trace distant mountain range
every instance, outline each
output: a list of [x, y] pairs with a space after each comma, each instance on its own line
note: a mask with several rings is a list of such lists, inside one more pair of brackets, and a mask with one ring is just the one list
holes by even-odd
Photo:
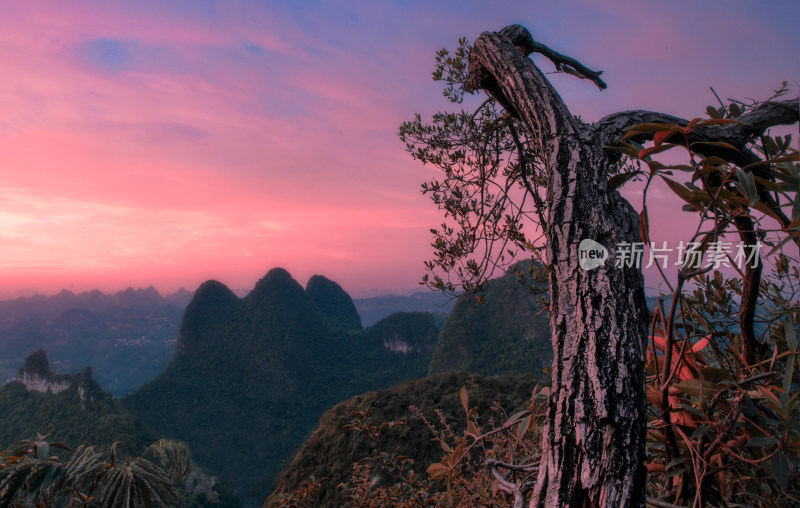
[[99, 313], [114, 307], [129, 309], [149, 309], [170, 306], [184, 308], [191, 299], [193, 293], [183, 288], [172, 294], [163, 297], [155, 288], [151, 286], [144, 289], [135, 289], [131, 288], [111, 294], [107, 294], [97, 290], [88, 291], [77, 294], [67, 290], [63, 290], [57, 294], [52, 296], [36, 295], [9, 300], [0, 301], [0, 329], [5, 329], [16, 325], [22, 321], [34, 318], [46, 320], [55, 318], [67, 310], [78, 309]]
[[[0, 301], [0, 330], [9, 328], [31, 318], [50, 319], [55, 318], [67, 310], [82, 309], [98, 313], [113, 307], [141, 309], [168, 306], [183, 308], [192, 300], [193, 292], [182, 288], [163, 297], [153, 286], [142, 289], [129, 288], [125, 290], [110, 294], [95, 290], [79, 293], [63, 290], [57, 294], [49, 296], [37, 294]], [[435, 313], [448, 314], [455, 301], [452, 297], [438, 292], [427, 291], [406, 295], [389, 294], [372, 297], [352, 299], [363, 325], [367, 327], [396, 312], [412, 312], [417, 311]], [[232, 291], [241, 297], [245, 297], [250, 290], [239, 289]]]
[[[173, 353], [183, 312], [194, 293], [183, 288], [164, 297], [152, 286], [144, 289], [128, 289], [111, 294], [94, 290], [76, 294], [66, 290], [51, 296], [33, 295], [0, 302], [0, 383], [11, 380], [26, 357], [38, 349], [45, 349], [51, 358], [52, 368], [57, 372], [74, 372], [86, 365], [92, 365], [96, 381], [114, 396], [122, 396], [137, 388], [163, 371]], [[440, 322], [452, 307], [454, 301], [441, 293], [423, 292], [408, 296], [390, 295], [352, 300], [364, 326], [368, 327], [396, 312], [432, 312], [441, 314]], [[238, 290], [245, 297], [249, 291]]]
[[93, 365], [95, 380], [113, 395], [122, 395], [139, 386], [162, 371], [173, 351], [188, 291], [182, 291], [163, 299], [153, 287], [143, 290], [128, 290], [112, 295], [105, 295], [97, 291], [77, 295], [64, 291], [52, 297], [36, 297], [0, 302], [0, 310], [5, 326], [0, 327], [0, 382], [12, 378], [25, 358], [37, 349], [45, 349], [53, 362], [53, 370], [57, 372], [74, 372], [86, 365]]
[[[129, 303], [54, 311], [55, 316], [29, 316], [0, 333], [0, 349], [5, 358], [24, 358], [40, 343], [51, 357], [65, 357], [53, 371], [61, 372], [66, 365], [73, 373], [89, 363], [93, 366], [92, 377], [99, 377], [98, 363], [119, 376], [128, 371], [128, 388], [138, 379], [150, 381], [117, 402], [100, 390], [95, 400], [109, 400], [124, 419], [101, 419], [111, 413], [101, 411], [99, 423], [91, 414], [95, 405], [87, 405], [80, 419], [105, 430], [106, 437], [125, 435], [130, 425], [161, 437], [179, 439], [188, 444], [195, 462], [243, 497], [242, 506], [260, 506], [272, 490], [273, 482], [329, 408], [360, 393], [384, 389], [437, 372], [457, 369], [494, 375], [525, 371], [538, 375], [550, 349], [546, 317], [534, 317], [541, 309], [527, 290], [508, 278], [492, 281], [485, 295], [488, 303], [480, 308], [466, 301], [457, 303], [450, 318], [439, 312], [441, 301], [420, 296], [368, 298], [360, 302], [374, 316], [401, 305], [438, 311], [395, 312], [364, 329], [357, 305], [337, 283], [316, 275], [303, 287], [284, 269], [272, 269], [244, 298], [214, 280], [202, 284], [185, 307], [167, 302], [151, 288], [124, 292]], [[0, 409], [16, 427], [15, 436], [41, 429], [59, 429], [71, 421], [57, 416], [75, 410], [75, 400], [55, 413], [45, 411], [41, 421], [27, 417], [34, 407], [59, 405], [63, 392], [36, 392], [21, 380], [0, 387]], [[443, 394], [420, 395], [421, 386], [450, 393], [455, 387], [437, 382], [417, 384], [409, 393], [439, 401]], [[44, 385], [65, 381], [47, 367]], [[94, 434], [69, 434], [70, 439], [95, 439]], [[42, 363], [35, 353], [26, 368]], [[52, 297], [65, 300], [82, 296], [62, 294]], [[402, 413], [407, 407], [394, 404], [393, 409]], [[541, 320], [543, 330], [534, 329]], [[57, 309], [52, 301], [46, 308]]]
[[363, 326], [367, 327], [396, 312], [425, 312], [444, 315], [449, 314], [458, 299], [440, 292], [430, 291], [424, 292], [417, 292], [409, 296], [397, 295], [392, 294], [368, 298], [354, 299], [353, 301], [361, 318]]

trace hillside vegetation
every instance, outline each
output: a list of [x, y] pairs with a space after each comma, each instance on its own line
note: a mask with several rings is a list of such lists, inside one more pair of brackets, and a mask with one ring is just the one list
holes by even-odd
[[312, 436], [305, 442], [288, 468], [281, 474], [276, 483], [276, 489], [265, 504], [265, 508], [276, 504], [281, 494], [292, 492], [311, 476], [323, 480], [313, 505], [317, 507], [342, 507], [346, 497], [339, 485], [348, 481], [353, 474], [353, 465], [374, 452], [375, 443], [347, 428], [353, 421], [359, 411], [369, 410], [371, 419], [375, 422], [404, 421], [396, 432], [387, 433], [381, 443], [380, 453], [399, 454], [414, 460], [414, 470], [422, 475], [428, 466], [442, 457], [442, 449], [421, 417], [408, 409], [413, 405], [430, 420], [438, 422], [437, 409], [459, 434], [466, 426], [460, 396], [461, 387], [466, 387], [472, 405], [482, 417], [481, 424], [486, 424], [493, 415], [491, 409], [496, 401], [509, 414], [529, 407], [533, 387], [544, 380], [532, 375], [486, 377], [460, 372], [451, 372], [409, 382], [393, 388], [359, 395], [337, 405], [324, 414]]
[[[200, 286], [184, 314], [175, 354], [164, 372], [125, 399], [125, 406], [163, 436], [188, 442], [196, 461], [242, 492], [246, 499], [264, 499], [269, 492], [261, 480], [274, 478], [317, 424], [319, 416], [331, 406], [358, 393], [392, 385], [425, 373], [437, 334], [432, 316], [405, 314], [392, 317], [390, 322], [362, 332], [359, 317], [349, 296], [337, 284], [318, 275], [312, 278], [305, 289], [283, 269], [272, 269], [243, 300], [219, 282], [209, 281]], [[228, 460], [231, 450], [246, 450], [248, 460]], [[404, 350], [395, 350], [383, 345], [385, 341], [408, 345]]]
[[[462, 370], [486, 376], [519, 374], [532, 372], [539, 373], [552, 362], [552, 348], [550, 342], [549, 315], [539, 301], [537, 295], [521, 284], [512, 270], [500, 277], [489, 281], [485, 291], [468, 299], [458, 300], [442, 330], [431, 360], [429, 373], [434, 374], [457, 370]], [[520, 269], [528, 270], [529, 264], [519, 264]]]
[[131, 453], [140, 453], [158, 438], [156, 434], [140, 423], [115, 399], [103, 390], [92, 378], [92, 370], [87, 368], [77, 375], [55, 375], [50, 372], [46, 355], [42, 351], [32, 354], [19, 374], [30, 387], [20, 381], [13, 381], [0, 387], [0, 448], [7, 448], [17, 441], [33, 439], [38, 434], [49, 435], [51, 440], [70, 443], [76, 446], [85, 442], [101, 448], [107, 448], [117, 441], [124, 442]]

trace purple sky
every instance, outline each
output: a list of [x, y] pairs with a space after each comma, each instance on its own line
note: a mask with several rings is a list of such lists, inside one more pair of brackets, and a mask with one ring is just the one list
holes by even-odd
[[[609, 88], [601, 93], [591, 83], [562, 75], [550, 76], [572, 111], [590, 122], [624, 109], [654, 109], [686, 117], [700, 116], [714, 100], [707, 87], [714, 86], [723, 98], [764, 98], [785, 79], [796, 96], [800, 72], [799, 2], [773, 1], [357, 2], [186, 1], [12, 2], [4, 5], [0, 26], [0, 295], [28, 288], [49, 293], [65, 287], [78, 291], [96, 287], [108, 291], [151, 284], [166, 292], [214, 277], [234, 288], [248, 288], [272, 266], [285, 266], [302, 284], [315, 272], [329, 276], [355, 295], [369, 291], [413, 288], [423, 275], [422, 261], [430, 256], [430, 228], [441, 221], [438, 213], [418, 189], [434, 172], [410, 160], [396, 134], [398, 125], [418, 112], [426, 116], [447, 105], [430, 76], [435, 50], [515, 22], [527, 26], [538, 41], [604, 72]], [[678, 241], [693, 223], [680, 216], [674, 200], [657, 187], [651, 194], [650, 215], [655, 238]], [[634, 189], [626, 194], [638, 208], [641, 202]], [[553, 66], [538, 57], [534, 60], [548, 73]]]

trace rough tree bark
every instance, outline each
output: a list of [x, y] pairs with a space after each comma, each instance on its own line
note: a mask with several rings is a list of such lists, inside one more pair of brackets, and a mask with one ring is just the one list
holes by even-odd
[[[608, 188], [608, 173], [620, 155], [607, 149], [632, 126], [646, 122], [665, 122], [686, 125], [685, 120], [658, 113], [635, 111], [613, 114], [590, 126], [577, 122], [542, 72], [527, 57], [535, 50], [552, 60], [559, 69], [592, 80], [601, 89], [606, 87], [596, 73], [534, 41], [528, 31], [517, 24], [495, 33], [486, 31], [475, 42], [470, 55], [468, 78], [463, 87], [468, 91], [483, 89], [496, 98], [501, 105], [526, 126], [546, 170], [547, 256], [550, 271], [551, 329], [554, 357], [551, 392], [544, 434], [541, 464], [530, 507], [598, 506], [611, 507], [643, 506], [645, 502], [645, 467], [646, 412], [644, 350], [648, 327], [642, 272], [638, 266], [614, 267], [618, 245], [640, 241], [638, 216], [633, 207], [616, 191]], [[593, 270], [583, 270], [579, 263], [578, 246], [585, 238], [599, 243], [609, 252], [605, 264]], [[725, 140], [727, 135], [734, 146], [743, 146], [751, 126], [728, 126], [718, 128], [707, 137]], [[766, 112], [767, 124], [775, 125], [777, 117], [797, 118], [796, 104]]]
[[[647, 330], [643, 277], [636, 267], [614, 268], [613, 263], [618, 243], [639, 241], [638, 215], [630, 204], [607, 186], [609, 158], [600, 135], [590, 127], [577, 122], [543, 74], [524, 53], [530, 35], [512, 26], [502, 33], [483, 33], [472, 48], [468, 88], [483, 88], [511, 106], [508, 110], [519, 117], [530, 131], [547, 171], [547, 256], [550, 270], [551, 328], [554, 357], [551, 392], [540, 471], [531, 506], [640, 506], [644, 504], [646, 407], [643, 345]], [[585, 239], [596, 241], [608, 250], [610, 259], [601, 267], [589, 271], [579, 268], [578, 244]], [[517, 40], [511, 40], [503, 33], [517, 34]]]

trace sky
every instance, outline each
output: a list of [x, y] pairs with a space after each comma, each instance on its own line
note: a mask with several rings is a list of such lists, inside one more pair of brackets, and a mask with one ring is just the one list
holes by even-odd
[[[770, 1], [485, 1], [125, 1], [4, 2], [0, 30], [0, 295], [98, 288], [107, 291], [152, 285], [166, 293], [214, 278], [235, 289], [250, 287], [272, 267], [283, 266], [303, 285], [311, 274], [324, 274], [356, 296], [415, 288], [424, 273], [423, 261], [431, 256], [429, 229], [441, 223], [441, 215], [419, 188], [437, 172], [412, 160], [397, 137], [398, 126], [418, 113], [426, 117], [449, 106], [432, 77], [434, 51], [516, 22], [528, 27], [537, 41], [602, 71], [609, 88], [601, 92], [587, 81], [564, 75], [548, 75], [573, 113], [590, 122], [620, 110], [651, 109], [689, 118], [699, 116], [715, 101], [710, 85], [724, 98], [765, 98], [786, 79], [796, 97], [800, 78], [800, 5], [796, 0]], [[652, 190], [651, 228], [672, 240], [690, 227], [663, 188]], [[537, 56], [533, 60], [547, 73], [553, 66]], [[626, 196], [638, 207], [641, 199], [634, 190]]]

